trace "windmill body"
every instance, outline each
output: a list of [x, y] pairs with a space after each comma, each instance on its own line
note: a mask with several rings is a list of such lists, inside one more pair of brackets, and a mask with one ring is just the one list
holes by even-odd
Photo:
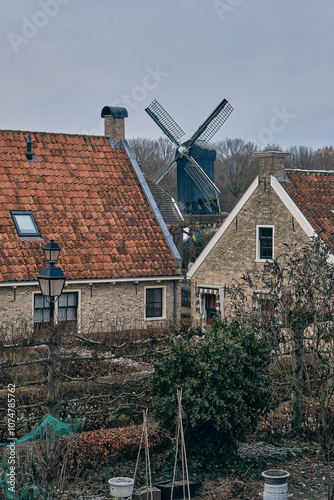
[[197, 130], [189, 140], [180, 144], [179, 140], [184, 135], [183, 131], [162, 106], [155, 100], [145, 110], [157, 124], [162, 131], [177, 147], [175, 158], [155, 181], [157, 185], [176, 163], [177, 167], [177, 184], [178, 200], [182, 205], [181, 210], [185, 213], [220, 213], [219, 198], [220, 191], [214, 182], [214, 162], [216, 155], [215, 151], [202, 147], [206, 145], [226, 120], [233, 110], [232, 106], [224, 99]]
[[[210, 209], [208, 206], [201, 190], [195, 182], [189, 175], [186, 170], [188, 159], [182, 155], [176, 160], [177, 170], [177, 202], [181, 205], [183, 214], [195, 214], [218, 213], [218, 206], [212, 203]], [[214, 184], [214, 164], [216, 157], [216, 151], [213, 149], [202, 148], [194, 144], [189, 151], [189, 155], [196, 161]]]

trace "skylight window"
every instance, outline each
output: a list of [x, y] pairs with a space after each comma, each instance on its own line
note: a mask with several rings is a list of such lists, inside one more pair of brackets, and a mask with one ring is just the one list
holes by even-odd
[[11, 213], [15, 226], [20, 237], [39, 237], [40, 233], [36, 224], [33, 217], [32, 213], [29, 211], [11, 211]]

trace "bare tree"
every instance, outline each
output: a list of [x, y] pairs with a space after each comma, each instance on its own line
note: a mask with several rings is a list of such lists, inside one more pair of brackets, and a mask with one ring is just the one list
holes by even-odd
[[242, 195], [246, 190], [257, 174], [257, 161], [254, 154], [258, 149], [254, 143], [246, 142], [239, 138], [235, 139], [228, 139], [214, 143], [214, 146], [217, 152], [217, 158], [215, 168], [215, 176], [216, 184], [220, 187], [222, 192], [221, 199], [221, 205], [223, 210], [230, 211]]
[[[136, 157], [136, 158], [144, 173], [146, 175], [155, 182], [172, 162], [175, 156], [175, 147], [167, 137], [162, 136], [157, 139], [150, 139], [142, 137], [133, 138], [129, 140], [129, 143]], [[176, 198], [176, 168], [173, 168], [162, 180], [159, 184], [160, 187], [166, 191], [172, 196]]]
[[326, 146], [322, 148], [317, 150], [316, 153], [319, 160], [320, 166], [321, 169], [328, 170], [334, 170], [334, 147], [332, 146]]
[[[266, 263], [259, 273], [250, 273], [244, 276], [243, 284], [230, 289], [235, 309], [235, 313], [240, 320], [247, 323], [261, 335], [266, 337], [271, 344], [273, 356], [292, 391], [292, 413], [291, 428], [295, 434], [301, 435], [303, 431], [303, 408], [307, 408], [321, 445], [324, 450], [333, 453], [334, 439], [333, 427], [334, 423], [333, 403], [334, 397], [334, 385], [332, 381], [334, 374], [333, 348], [334, 344], [334, 265], [328, 262], [328, 250], [319, 238], [302, 249], [295, 248], [288, 249], [286, 254]], [[292, 368], [287, 368], [289, 359], [292, 359]]]
[[289, 153], [289, 155], [286, 160], [286, 164], [287, 168], [302, 168], [306, 169], [313, 170], [321, 168], [321, 166], [318, 153], [310, 147], [304, 146], [292, 146], [285, 151]]

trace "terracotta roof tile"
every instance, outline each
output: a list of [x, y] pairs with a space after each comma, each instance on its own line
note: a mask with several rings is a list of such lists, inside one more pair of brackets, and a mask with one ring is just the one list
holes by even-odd
[[334, 172], [294, 170], [287, 171], [287, 176], [290, 182], [281, 182], [281, 184], [314, 229], [321, 237], [328, 246], [333, 254], [334, 252]]
[[[121, 149], [112, 149], [106, 137], [61, 134], [31, 133], [32, 151], [36, 158], [36, 163], [27, 161], [25, 155], [28, 132], [14, 131], [0, 131], [0, 228], [0, 243], [2, 250], [0, 256], [0, 281], [35, 280], [38, 273], [45, 264], [42, 248], [53, 237], [62, 248], [59, 263], [68, 279], [90, 278], [107, 278], [153, 276], [173, 276], [178, 275], [174, 259], [156, 219], [141, 188], [125, 151]], [[31, 210], [42, 237], [41, 241], [20, 241], [10, 214], [10, 210]]]

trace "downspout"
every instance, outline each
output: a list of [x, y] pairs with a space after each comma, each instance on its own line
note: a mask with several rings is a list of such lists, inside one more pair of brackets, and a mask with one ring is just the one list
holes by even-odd
[[177, 317], [177, 280], [174, 280], [174, 324], [175, 324]]

